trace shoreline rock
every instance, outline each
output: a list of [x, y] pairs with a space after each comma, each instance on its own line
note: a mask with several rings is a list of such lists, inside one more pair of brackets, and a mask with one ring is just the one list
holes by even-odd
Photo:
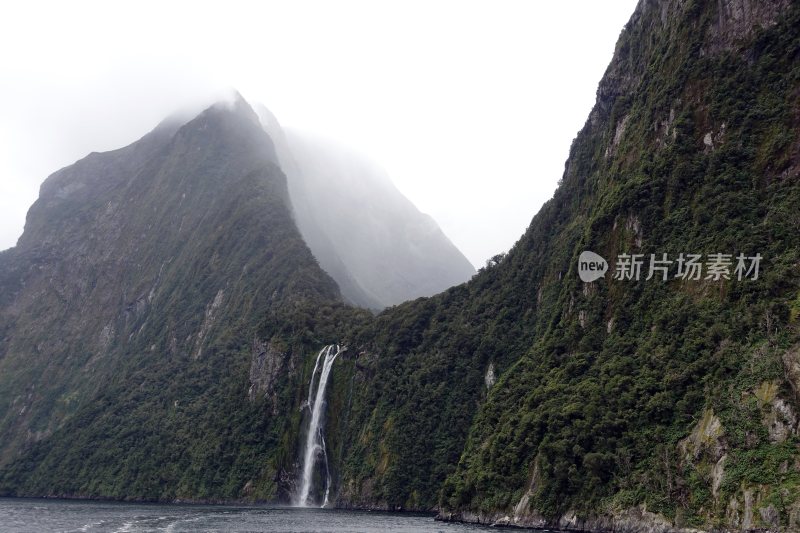
[[[436, 521], [477, 524], [512, 529], [533, 529], [577, 533], [711, 533], [704, 530], [678, 527], [663, 516], [638, 508], [634, 508], [618, 515], [609, 515], [584, 518], [571, 511], [566, 513], [557, 519], [548, 519], [533, 511], [521, 516], [514, 516], [499, 512], [488, 514], [467, 511], [449, 512], [440, 512], [436, 517]], [[716, 531], [713, 533], [727, 533], [724, 531]]]

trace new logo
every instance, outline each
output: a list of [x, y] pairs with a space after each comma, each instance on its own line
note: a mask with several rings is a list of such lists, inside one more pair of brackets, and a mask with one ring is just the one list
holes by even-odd
[[604, 275], [608, 270], [608, 263], [602, 256], [590, 251], [583, 251], [580, 255], [578, 261], [578, 270], [579, 276], [582, 281], [587, 283], [592, 282], [604, 276]]

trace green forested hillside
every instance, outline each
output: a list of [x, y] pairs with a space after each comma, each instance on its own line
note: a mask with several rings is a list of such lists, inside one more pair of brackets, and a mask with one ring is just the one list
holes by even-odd
[[[716, 2], [642, 1], [621, 35], [613, 60], [598, 88], [596, 105], [573, 143], [559, 188], [511, 251], [497, 257], [467, 284], [372, 315], [343, 305], [332, 281], [319, 269], [291, 221], [284, 182], [268, 141], [244, 104], [228, 112], [216, 107], [178, 129], [119, 152], [92, 156], [46, 181], [19, 246], [0, 255], [0, 422], [0, 494], [160, 499], [288, 501], [297, 481], [308, 382], [318, 350], [331, 341], [348, 346], [333, 368], [325, 432], [337, 506], [439, 510], [443, 518], [507, 524], [638, 531], [763, 529], [792, 531], [800, 528], [800, 109], [800, 5], [785, 0]], [[679, 279], [674, 261], [666, 279], [614, 280], [620, 254], [652, 256], [731, 254], [731, 279]], [[578, 256], [588, 249], [608, 259], [610, 272], [588, 284], [578, 278]], [[734, 270], [737, 255], [762, 256], [758, 279], [738, 279]], [[92, 175], [107, 176], [99, 187], [81, 180]]]
[[335, 284], [317, 265], [292, 221], [284, 176], [278, 168], [270, 142], [247, 103], [214, 106], [185, 125], [166, 123], [133, 146], [113, 152], [93, 155], [49, 177], [30, 213], [21, 244], [2, 255], [3, 295], [9, 303], [2, 308], [3, 340], [0, 374], [1, 422], [2, 494], [159, 499], [277, 498], [277, 469], [287, 448], [293, 414], [285, 409], [301, 394], [294, 366], [302, 367], [306, 351], [339, 336], [335, 314], [356, 317], [362, 312], [343, 308]]
[[[632, 508], [661, 514], [664, 521], [696, 527], [786, 527], [798, 518], [797, 401], [798, 316], [800, 312], [800, 169], [798, 131], [800, 112], [800, 21], [797, 5], [765, 4], [751, 13], [753, 27], [731, 34], [732, 15], [713, 3], [642, 2], [621, 36], [615, 57], [598, 89], [598, 102], [572, 147], [560, 188], [510, 253], [467, 284], [432, 299], [408, 304], [383, 314], [362, 338], [375, 359], [370, 368], [381, 380], [370, 384], [341, 487], [343, 502], [379, 499], [401, 507], [428, 502], [446, 477], [439, 502], [445, 517], [542, 525], [576, 513], [586, 527], [610, 526], [609, 516], [625, 517]], [[669, 279], [634, 282], [611, 279], [617, 256], [624, 253], [660, 254], [762, 254], [759, 280], [679, 280], [672, 264]], [[593, 250], [610, 260], [612, 272], [594, 284], [582, 284], [575, 269], [582, 250]], [[491, 363], [500, 380], [486, 392], [483, 378]]]

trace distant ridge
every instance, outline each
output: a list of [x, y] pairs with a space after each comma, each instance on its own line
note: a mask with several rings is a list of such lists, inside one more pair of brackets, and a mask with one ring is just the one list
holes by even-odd
[[359, 306], [378, 309], [423, 296], [429, 296], [466, 281], [476, 273], [474, 267], [444, 234], [432, 218], [420, 212], [393, 184], [384, 170], [354, 152], [327, 140], [292, 130], [284, 130], [269, 110], [260, 105], [255, 107], [263, 125], [275, 143], [279, 160], [286, 175], [294, 212], [299, 229], [320, 264], [338, 283], [345, 299]]

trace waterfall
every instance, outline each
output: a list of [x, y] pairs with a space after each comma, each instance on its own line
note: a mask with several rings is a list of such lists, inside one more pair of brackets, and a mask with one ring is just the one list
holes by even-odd
[[[314, 468], [321, 457], [325, 465], [325, 471], [327, 476], [323, 502], [321, 506], [324, 507], [328, 504], [329, 490], [331, 482], [330, 471], [328, 466], [326, 445], [323, 434], [323, 411], [325, 403], [325, 393], [332, 365], [337, 356], [343, 351], [338, 345], [328, 345], [318, 353], [310, 381], [308, 399], [304, 407], [308, 407], [311, 413], [303, 457], [301, 487], [296, 499], [296, 505], [303, 507], [309, 505], [309, 496], [313, 479]], [[314, 385], [317, 372], [320, 367], [320, 359], [322, 363], [315, 391]]]

